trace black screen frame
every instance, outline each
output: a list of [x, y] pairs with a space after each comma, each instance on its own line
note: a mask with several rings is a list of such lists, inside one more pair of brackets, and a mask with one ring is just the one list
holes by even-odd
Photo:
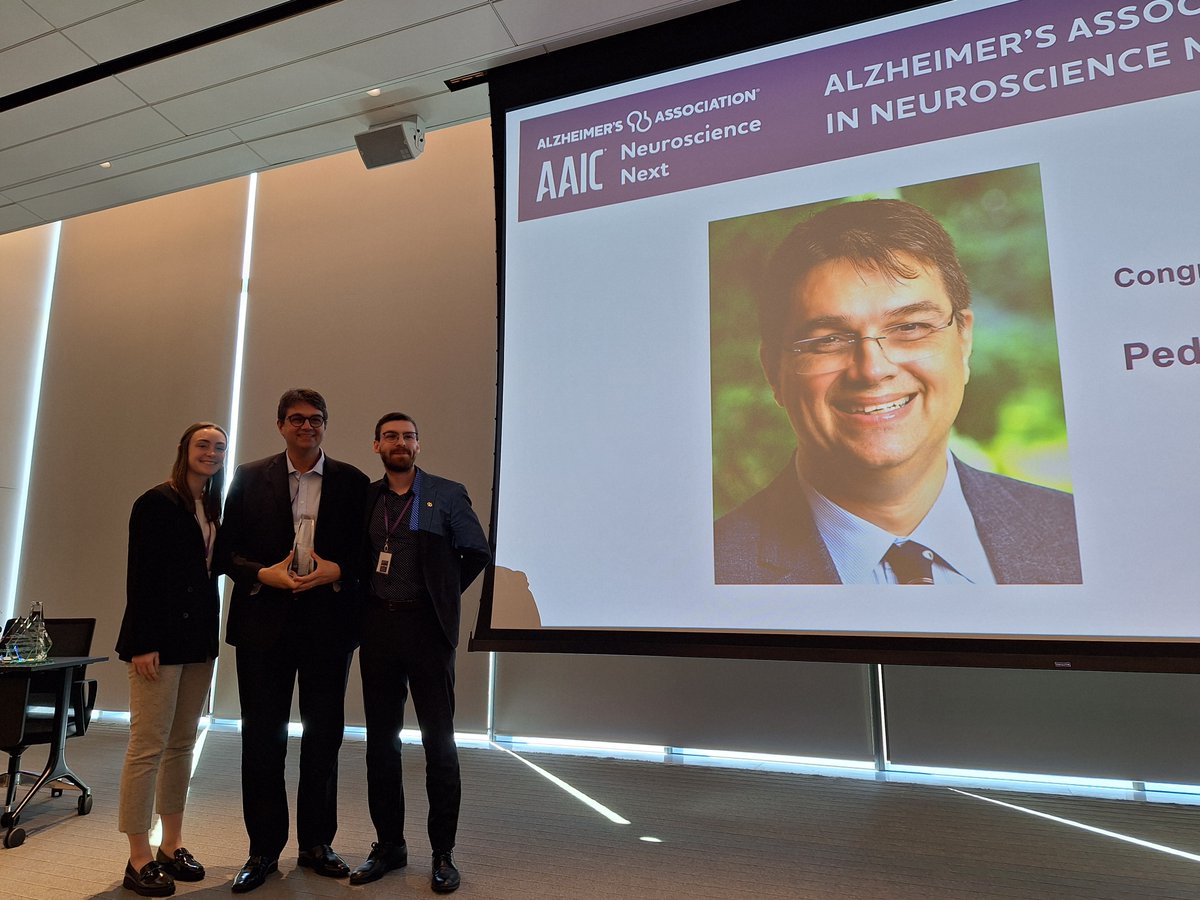
[[[487, 651], [748, 659], [971, 667], [1103, 671], [1200, 673], [1200, 641], [1010, 637], [913, 636], [787, 632], [619, 630], [564, 628], [510, 629], [491, 625], [495, 570], [490, 564], [485, 571], [477, 621], [468, 643], [469, 651]], [[498, 321], [497, 402], [490, 541], [494, 554], [499, 501], [504, 374], [506, 113], [515, 109], [782, 42], [920, 8], [942, 6], [943, 0], [920, 2], [864, 2], [837, 8], [812, 9], [808, 4], [780, 4], [767, 0], [740, 0], [705, 11], [500, 67], [487, 73], [490, 97], [497, 232]]]

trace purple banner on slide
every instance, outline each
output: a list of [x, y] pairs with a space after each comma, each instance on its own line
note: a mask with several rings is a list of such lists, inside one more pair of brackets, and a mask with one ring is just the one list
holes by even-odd
[[523, 221], [670, 193], [885, 150], [1200, 90], [1200, 0], [1145, 0], [1129, 5], [1080, 0], [1024, 0], [728, 71], [524, 121], [519, 132], [519, 220]]

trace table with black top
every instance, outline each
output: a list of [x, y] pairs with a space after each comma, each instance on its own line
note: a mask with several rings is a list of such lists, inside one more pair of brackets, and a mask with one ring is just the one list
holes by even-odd
[[77, 806], [79, 816], [91, 812], [92, 800], [90, 788], [68, 767], [65, 755], [73, 687], [82, 669], [88, 665], [106, 661], [107, 657], [87, 656], [51, 658], [41, 662], [0, 664], [0, 748], [14, 748], [22, 746], [26, 738], [27, 716], [31, 685], [35, 675], [57, 673], [60, 677], [55, 680], [54, 706], [48, 756], [44, 770], [18, 804], [11, 805], [17, 777], [10, 764], [4, 809], [0, 824], [5, 830], [3, 841], [4, 847], [16, 847], [24, 841], [25, 832], [17, 826], [21, 812], [37, 791], [46, 785], [65, 780], [81, 791]]

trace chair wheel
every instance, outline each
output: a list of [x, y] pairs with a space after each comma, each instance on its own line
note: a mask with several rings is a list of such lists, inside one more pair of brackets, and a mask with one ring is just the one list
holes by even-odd
[[0, 817], [0, 827], [7, 828], [12, 828], [19, 822], [19, 816], [10, 812], [5, 812]]
[[88, 792], [80, 796], [77, 805], [79, 817], [87, 815], [92, 811], [93, 801], [92, 795]]
[[12, 828], [5, 832], [2, 845], [6, 848], [14, 848], [23, 844], [27, 833], [22, 828]]
[[61, 797], [63, 793], [63, 789], [59, 788], [51, 788], [51, 797], [56, 798]]

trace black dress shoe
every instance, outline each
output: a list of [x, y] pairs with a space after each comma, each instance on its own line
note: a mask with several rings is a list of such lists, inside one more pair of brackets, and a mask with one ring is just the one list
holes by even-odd
[[158, 862], [151, 861], [138, 870], [134, 869], [131, 862], [128, 863], [124, 874], [123, 887], [131, 890], [141, 896], [154, 897], [163, 897], [172, 895], [175, 891], [175, 883], [171, 876], [164, 871]]
[[458, 889], [461, 881], [459, 872], [454, 864], [451, 851], [435, 851], [433, 853], [433, 862], [431, 884], [433, 891], [439, 893], [449, 893]]
[[232, 885], [232, 892], [237, 893], [249, 892], [261, 886], [265, 881], [268, 874], [278, 871], [278, 860], [260, 856], [250, 856], [235, 878]]
[[301, 851], [298, 857], [298, 864], [302, 867], [312, 868], [317, 874], [327, 877], [340, 878], [347, 877], [350, 873], [349, 867], [329, 845], [320, 845], [309, 850]]
[[375, 881], [391, 870], [401, 868], [407, 865], [407, 848], [405, 843], [381, 842], [372, 844], [372, 849], [366, 861], [352, 871], [349, 884], [360, 885]]
[[160, 847], [156, 854], [156, 860], [164, 871], [177, 881], [192, 882], [203, 880], [205, 873], [205, 869], [190, 853], [186, 848], [180, 847], [174, 851], [172, 856], [166, 855]]

